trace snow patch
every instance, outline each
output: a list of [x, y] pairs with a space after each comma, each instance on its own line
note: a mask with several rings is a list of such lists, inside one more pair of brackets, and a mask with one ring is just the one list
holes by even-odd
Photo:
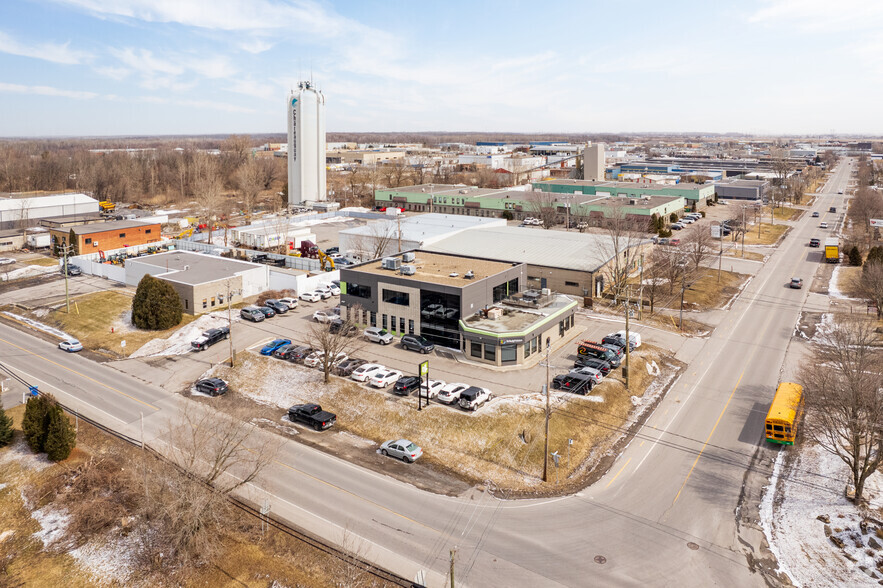
[[7, 487], [7, 484], [5, 483], [0, 483], [0, 491], [1, 491]]
[[15, 531], [11, 530], [7, 530], [1, 533], [0, 534], [0, 543], [4, 542], [7, 539], [13, 536]]
[[3, 314], [8, 316], [31, 327], [58, 337], [61, 339], [74, 339], [70, 335], [60, 330], [35, 320], [7, 311], [3, 311]]
[[846, 296], [838, 287], [839, 273], [844, 266], [838, 265], [834, 267], [828, 286], [828, 293], [830, 297], [843, 300], [859, 300]]
[[45, 454], [34, 454], [27, 446], [23, 436], [19, 435], [16, 441], [0, 453], [0, 465], [13, 462], [28, 470], [35, 471], [40, 471], [53, 464], [48, 459]]
[[52, 273], [59, 271], [59, 266], [44, 266], [33, 265], [21, 268], [7, 272], [0, 273], [0, 281], [9, 281]]
[[135, 564], [132, 549], [133, 544], [138, 543], [130, 537], [113, 537], [98, 545], [94, 541], [69, 552], [79, 565], [91, 575], [90, 581], [99, 584], [114, 582], [125, 585], [133, 574]]
[[30, 515], [41, 525], [41, 530], [34, 533], [32, 536], [38, 539], [43, 543], [44, 547], [50, 547], [56, 542], [64, 537], [69, 523], [69, 514], [63, 510], [55, 510], [48, 506], [34, 511]]
[[[226, 311], [217, 311], [202, 316], [178, 330], [166, 339], [159, 338], [151, 340], [130, 355], [130, 358], [157, 356], [182, 355], [192, 351], [191, 342], [203, 332], [210, 329], [229, 325]], [[239, 321], [239, 315], [233, 315], [233, 322]]]

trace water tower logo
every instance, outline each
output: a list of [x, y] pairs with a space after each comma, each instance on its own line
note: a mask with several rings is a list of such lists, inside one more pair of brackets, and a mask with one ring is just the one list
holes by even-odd
[[293, 98], [291, 102], [291, 106], [294, 107], [297, 101], [297, 98]]

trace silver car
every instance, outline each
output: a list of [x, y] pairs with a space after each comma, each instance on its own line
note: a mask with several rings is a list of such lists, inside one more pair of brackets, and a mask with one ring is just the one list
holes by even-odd
[[370, 341], [386, 345], [392, 343], [394, 337], [387, 331], [379, 327], [370, 327], [364, 330], [365, 337]]
[[400, 459], [406, 463], [411, 463], [420, 457], [423, 453], [422, 449], [411, 441], [404, 439], [393, 441], [388, 441], [381, 444], [380, 449], [381, 454], [385, 456], [391, 456]]

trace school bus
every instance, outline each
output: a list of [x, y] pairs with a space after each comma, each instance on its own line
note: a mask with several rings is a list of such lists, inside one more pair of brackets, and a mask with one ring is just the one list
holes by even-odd
[[796, 425], [801, 413], [803, 392], [802, 386], [795, 383], [784, 382], [779, 385], [765, 421], [766, 440], [773, 443], [788, 445], [793, 445], [796, 434]]

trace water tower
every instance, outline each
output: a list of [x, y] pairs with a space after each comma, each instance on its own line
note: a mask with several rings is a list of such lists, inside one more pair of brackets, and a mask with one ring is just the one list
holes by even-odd
[[323, 94], [314, 88], [311, 82], [305, 81], [298, 84], [298, 89], [290, 92], [287, 100], [288, 122], [288, 206], [302, 205], [308, 202], [326, 201], [326, 148], [325, 125], [325, 99]]

